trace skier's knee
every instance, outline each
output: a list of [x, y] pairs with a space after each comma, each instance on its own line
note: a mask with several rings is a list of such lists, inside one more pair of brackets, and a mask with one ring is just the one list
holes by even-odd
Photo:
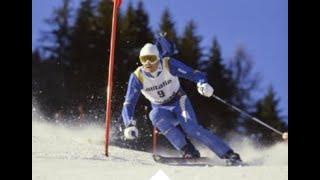
[[169, 111], [163, 109], [157, 108], [154, 109], [153, 108], [149, 114], [149, 117], [153, 124], [154, 125], [161, 119], [168, 119], [166, 120], [172, 119], [172, 116]]
[[158, 120], [154, 120], [153, 123], [154, 126], [159, 129], [168, 129], [164, 127], [169, 127], [169, 124], [164, 121], [166, 120], [162, 119], [156, 119]]
[[160, 113], [159, 114], [159, 109], [152, 109], [149, 114], [149, 118], [153, 121], [157, 119], [157, 115], [158, 117]]

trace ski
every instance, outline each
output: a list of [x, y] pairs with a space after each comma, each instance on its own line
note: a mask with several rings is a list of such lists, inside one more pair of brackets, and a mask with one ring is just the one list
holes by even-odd
[[193, 158], [185, 159], [187, 158], [177, 157], [167, 157], [159, 155], [153, 155], [153, 158], [155, 162], [160, 163], [171, 165], [203, 165], [212, 166], [217, 164], [214, 164], [213, 160], [207, 157]]
[[169, 165], [173, 165], [190, 166], [236, 166], [240, 167], [245, 166], [250, 166], [246, 163], [244, 163], [237, 165], [232, 165], [228, 163], [225, 163], [217, 162], [212, 159], [207, 157], [193, 158], [185, 159], [187, 158], [177, 157], [169, 157], [158, 155], [153, 155], [153, 158], [155, 162]]

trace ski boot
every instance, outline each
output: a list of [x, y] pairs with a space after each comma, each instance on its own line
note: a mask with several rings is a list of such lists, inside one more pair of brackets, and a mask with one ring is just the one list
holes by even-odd
[[239, 154], [236, 153], [232, 151], [228, 151], [224, 157], [222, 158], [227, 160], [226, 161], [227, 166], [240, 166], [244, 165], [239, 155]]
[[200, 152], [196, 149], [195, 148], [191, 143], [189, 143], [182, 148], [183, 152], [183, 153], [182, 157], [186, 159], [196, 158], [200, 158]]

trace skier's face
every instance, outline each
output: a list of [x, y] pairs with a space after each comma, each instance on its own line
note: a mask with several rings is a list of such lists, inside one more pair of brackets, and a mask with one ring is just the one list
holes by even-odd
[[144, 64], [143, 65], [144, 71], [149, 72], [147, 73], [152, 73], [156, 71], [158, 67], [159, 63], [159, 61], [155, 62], [157, 63], [152, 63], [148, 62]]
[[145, 71], [149, 73], [155, 72], [157, 69], [159, 62], [159, 60], [157, 56], [153, 55], [147, 55], [145, 56], [140, 56], [139, 59], [140, 57], [140, 62], [141, 62], [143, 66]]

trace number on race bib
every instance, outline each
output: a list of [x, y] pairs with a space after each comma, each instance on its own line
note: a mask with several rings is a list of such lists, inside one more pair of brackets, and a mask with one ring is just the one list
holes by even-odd
[[158, 94], [160, 98], [164, 97], [165, 95], [165, 93], [161, 90], [162, 91], [157, 91]]

